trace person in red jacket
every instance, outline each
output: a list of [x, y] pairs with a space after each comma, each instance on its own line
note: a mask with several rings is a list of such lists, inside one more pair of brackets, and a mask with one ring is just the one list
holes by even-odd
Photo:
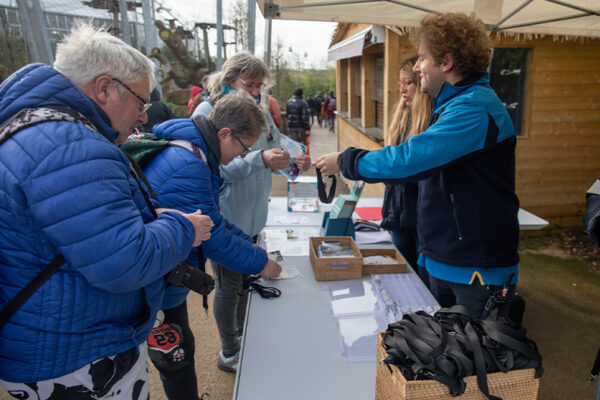
[[278, 129], [281, 129], [282, 120], [281, 111], [278, 101], [271, 95], [269, 95], [268, 98], [268, 110], [272, 117], [274, 122]]

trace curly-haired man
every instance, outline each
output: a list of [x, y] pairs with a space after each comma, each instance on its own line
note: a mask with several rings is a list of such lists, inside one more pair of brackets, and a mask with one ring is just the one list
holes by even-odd
[[464, 305], [474, 319], [486, 316], [488, 300], [499, 292], [512, 275], [508, 297], [514, 292], [518, 272], [519, 202], [515, 192], [515, 152], [516, 140], [513, 127], [507, 111], [490, 86], [486, 69], [490, 60], [492, 44], [480, 20], [460, 14], [426, 15], [414, 36], [418, 49], [418, 60], [413, 70], [420, 75], [422, 91], [436, 99], [428, 128], [424, 132], [397, 146], [388, 146], [379, 151], [350, 148], [341, 153], [331, 153], [320, 157], [315, 164], [326, 176], [340, 171], [349, 179], [390, 183], [419, 181], [417, 222], [420, 241], [420, 255], [418, 263], [426, 268], [430, 275], [431, 290], [443, 307], [455, 304]]

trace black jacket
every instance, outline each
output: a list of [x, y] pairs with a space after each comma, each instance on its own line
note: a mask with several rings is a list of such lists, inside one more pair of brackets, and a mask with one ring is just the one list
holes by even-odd
[[519, 222], [517, 217], [519, 204], [515, 191], [515, 154], [516, 140], [512, 123], [506, 109], [489, 85], [486, 75], [463, 80], [453, 86], [446, 82], [436, 100], [436, 105], [430, 127], [399, 146], [387, 146], [379, 151], [369, 152], [365, 150], [350, 148], [342, 153], [341, 166], [343, 175], [348, 179], [387, 183], [419, 182], [417, 225], [422, 254], [441, 263], [450, 265], [488, 268], [510, 266], [518, 263]]
[[299, 96], [293, 96], [293, 98], [288, 101], [287, 106], [287, 112], [288, 128], [301, 128], [305, 130], [310, 130], [310, 112], [307, 103]]

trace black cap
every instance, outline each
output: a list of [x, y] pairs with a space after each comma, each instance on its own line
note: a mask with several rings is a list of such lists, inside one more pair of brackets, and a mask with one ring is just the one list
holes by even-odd
[[303, 94], [303, 90], [301, 88], [297, 88], [294, 92], [294, 95], [297, 96], [302, 96]]

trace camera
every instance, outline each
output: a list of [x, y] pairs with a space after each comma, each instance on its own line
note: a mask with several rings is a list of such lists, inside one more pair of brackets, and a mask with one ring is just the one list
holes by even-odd
[[189, 288], [191, 290], [202, 295], [207, 295], [215, 288], [215, 282], [212, 276], [184, 262], [180, 262], [167, 276], [167, 281], [171, 284], [176, 286]]

